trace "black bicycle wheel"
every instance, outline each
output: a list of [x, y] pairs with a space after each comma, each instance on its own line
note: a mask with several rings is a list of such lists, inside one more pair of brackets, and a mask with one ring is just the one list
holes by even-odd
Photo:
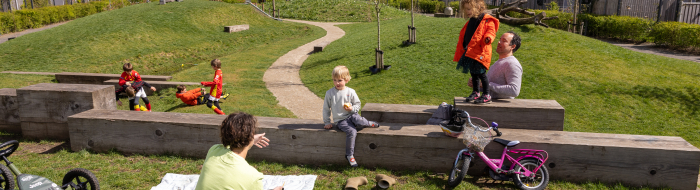
[[94, 174], [87, 170], [82, 168], [75, 168], [70, 171], [65, 175], [63, 179], [62, 188], [66, 190], [68, 189], [79, 190], [99, 190], [99, 183], [97, 179]]
[[455, 165], [453, 167], [448, 178], [448, 181], [447, 186], [453, 188], [459, 185], [464, 178], [468, 170], [470, 162], [471, 162], [471, 157], [467, 156], [462, 156], [462, 158], [456, 158], [459, 159]]
[[[546, 166], [541, 166], [537, 172], [535, 172], [535, 177], [529, 177], [524, 175], [518, 174], [513, 174], [513, 179], [516, 186], [523, 190], [544, 190], [548, 184], [549, 178], [548, 171]], [[518, 162], [523, 166], [517, 165], [515, 166], [514, 171], [519, 172], [524, 172], [523, 167], [529, 169], [527, 170], [532, 171], [540, 165], [540, 161], [536, 159], [530, 158], [526, 158]]]
[[0, 170], [2, 173], [0, 176], [3, 179], [0, 179], [0, 189], [5, 190], [14, 190], [15, 188], [15, 179], [14, 175], [8, 167], [2, 164], [0, 164]]

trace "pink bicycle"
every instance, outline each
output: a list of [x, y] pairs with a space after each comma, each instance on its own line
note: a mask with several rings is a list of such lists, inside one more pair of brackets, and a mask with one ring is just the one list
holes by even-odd
[[[468, 112], [454, 108], [453, 113], [453, 118], [448, 123], [440, 124], [444, 127], [451, 125], [451, 127], [457, 126], [461, 126], [463, 131], [462, 139], [467, 148], [463, 149], [458, 153], [448, 179], [448, 187], [456, 187], [464, 178], [472, 160], [478, 157], [488, 165], [490, 177], [495, 180], [508, 181], [512, 180], [520, 189], [527, 190], [544, 190], [548, 184], [549, 176], [547, 168], [543, 166], [549, 156], [545, 150], [519, 149], [508, 149], [518, 145], [520, 141], [510, 141], [492, 137], [491, 129], [497, 133], [496, 137], [500, 137], [502, 133], [498, 131], [498, 124], [493, 121], [491, 127], [485, 128], [478, 124], [472, 123], [471, 118], [480, 120], [487, 126], [486, 122], [479, 118], [469, 116]], [[484, 147], [492, 141], [503, 145], [504, 149], [500, 159], [491, 159], [483, 153]], [[508, 153], [522, 155], [515, 159], [508, 154]], [[505, 164], [506, 159], [509, 161], [510, 165]]]

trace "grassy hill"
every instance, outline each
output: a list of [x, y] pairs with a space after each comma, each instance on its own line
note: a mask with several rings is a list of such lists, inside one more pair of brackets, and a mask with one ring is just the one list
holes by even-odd
[[[276, 1], [276, 8], [279, 10], [280, 18], [307, 20], [325, 22], [365, 22], [376, 21], [375, 5], [370, 1], [360, 0], [295, 0], [291, 1]], [[389, 20], [397, 18], [401, 18], [410, 17], [410, 13], [388, 6], [382, 4], [380, 18], [383, 20]], [[264, 6], [265, 11], [271, 14], [272, 6], [272, 1], [265, 1]]]
[[[502, 24], [498, 35], [511, 30], [522, 35], [522, 46], [515, 54], [523, 67], [524, 73], [520, 99], [552, 99], [558, 101], [566, 110], [565, 131], [676, 136], [681, 136], [695, 146], [700, 146], [700, 99], [700, 84], [696, 81], [700, 75], [700, 64], [692, 62], [630, 51], [598, 40], [553, 29], [531, 26], [511, 26]], [[311, 55], [302, 67], [301, 78], [311, 91], [322, 97], [331, 86], [330, 70], [337, 65], [348, 65], [353, 78], [347, 85], [355, 89], [363, 102], [402, 104], [437, 105], [442, 102], [451, 102], [454, 96], [467, 96], [472, 89], [466, 86], [468, 76], [455, 69], [456, 63], [452, 61], [459, 31], [465, 22], [461, 19], [419, 17], [416, 21], [418, 44], [402, 47], [401, 42], [407, 39], [406, 26], [410, 24], [410, 19], [396, 19], [384, 22], [382, 26], [382, 48], [385, 52], [385, 64], [394, 66], [389, 70], [372, 76], [367, 67], [374, 65], [374, 49], [376, 45], [376, 25], [372, 23], [362, 23], [339, 26], [347, 32], [345, 37], [330, 44], [323, 52]], [[494, 56], [492, 62], [499, 58]]]
[[[77, 19], [53, 29], [25, 35], [17, 39], [0, 44], [0, 70], [58, 72], [122, 73], [122, 63], [131, 62], [141, 74], [173, 75], [173, 81], [211, 81], [214, 73], [208, 62], [216, 57], [223, 61], [225, 89], [233, 95], [222, 106], [225, 112], [245, 111], [256, 115], [282, 117], [294, 117], [292, 113], [283, 107], [278, 105], [276, 99], [265, 87], [262, 78], [264, 72], [278, 57], [295, 48], [325, 35], [325, 31], [318, 27], [288, 22], [280, 22], [267, 18], [248, 5], [199, 0], [194, 0], [161, 5], [157, 2], [140, 4]], [[198, 113], [214, 113], [204, 106], [190, 107], [184, 105], [174, 95], [174, 89], [167, 89], [150, 98], [155, 111], [168, 111]], [[0, 87], [19, 87], [44, 81], [34, 79], [43, 77], [11, 75], [5, 74], [14, 80], [25, 80], [34, 82], [17, 86], [12, 81], [0, 82]], [[223, 33], [224, 26], [236, 25], [245, 24], [251, 25], [249, 30], [233, 33]], [[128, 109], [125, 105], [119, 109]]]

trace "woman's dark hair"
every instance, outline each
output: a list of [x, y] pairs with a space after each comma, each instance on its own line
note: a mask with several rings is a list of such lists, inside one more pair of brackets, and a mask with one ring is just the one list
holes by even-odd
[[512, 50], [514, 54], [517, 51], [521, 45], [521, 39], [519, 35], [512, 31], [509, 31], [505, 33], [509, 33], [513, 35], [512, 39], [509, 45], [516, 45], [516, 47]]
[[249, 114], [242, 112], [230, 114], [222, 123], [220, 130], [220, 135], [223, 146], [230, 146], [230, 149], [239, 148], [243, 148], [249, 145], [253, 141], [257, 123], [257, 119], [253, 116]]

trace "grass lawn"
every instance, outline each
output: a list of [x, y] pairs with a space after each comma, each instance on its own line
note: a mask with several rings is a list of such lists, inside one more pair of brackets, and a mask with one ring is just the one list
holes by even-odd
[[[522, 46], [515, 54], [523, 67], [524, 73], [520, 99], [552, 99], [560, 103], [566, 110], [564, 131], [673, 136], [680, 136], [695, 146], [700, 146], [700, 84], [696, 82], [700, 74], [700, 64], [627, 50], [598, 40], [553, 29], [531, 26], [511, 26], [502, 23], [497, 35], [513, 30], [522, 36]], [[467, 96], [472, 90], [465, 85], [469, 76], [455, 69], [456, 63], [452, 61], [459, 31], [465, 22], [461, 19], [420, 17], [416, 20], [418, 44], [405, 47], [400, 43], [407, 39], [406, 27], [411, 21], [407, 18], [384, 21], [382, 27], [382, 48], [386, 65], [392, 65], [391, 69], [375, 75], [370, 74], [368, 67], [374, 65], [374, 49], [376, 45], [376, 23], [362, 23], [339, 26], [346, 32], [346, 36], [330, 44], [323, 52], [311, 55], [301, 69], [301, 80], [316, 94], [321, 97], [332, 86], [330, 72], [336, 65], [345, 65], [349, 67], [352, 79], [347, 85], [356, 90], [362, 102], [401, 104], [436, 105], [442, 102], [452, 102], [454, 96]], [[492, 62], [499, 58], [494, 56]]]
[[[363, 22], [376, 21], [375, 5], [369, 1], [347, 0], [295, 0], [291, 1], [276, 1], [276, 8], [279, 10], [280, 18], [317, 21], [324, 22]], [[382, 5], [380, 17], [383, 20], [389, 20], [397, 18], [401, 18], [410, 17], [410, 12], [402, 11], [393, 7]], [[272, 1], [265, 1], [264, 10], [271, 15], [272, 5]]]

